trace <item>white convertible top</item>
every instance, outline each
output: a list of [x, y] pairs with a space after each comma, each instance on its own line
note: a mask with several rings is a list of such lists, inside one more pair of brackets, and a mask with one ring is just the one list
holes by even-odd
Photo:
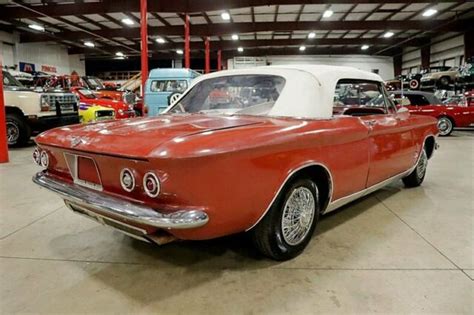
[[192, 84], [190, 88], [203, 80], [225, 76], [253, 74], [272, 75], [282, 76], [286, 81], [285, 85], [279, 97], [273, 107], [268, 114], [270, 116], [281, 116], [315, 118], [330, 118], [333, 114], [333, 103], [335, 92], [335, 88], [338, 81], [342, 79], [358, 79], [383, 82], [382, 78], [376, 74], [350, 67], [319, 65], [280, 65], [278, 66], [271, 66], [232, 70], [216, 72], [198, 77]]

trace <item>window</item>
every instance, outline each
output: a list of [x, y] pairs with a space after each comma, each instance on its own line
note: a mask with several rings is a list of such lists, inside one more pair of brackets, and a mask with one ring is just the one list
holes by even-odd
[[3, 85], [13, 87], [22, 87], [23, 85], [8, 72], [4, 71], [2, 72], [3, 78]]
[[418, 106], [429, 105], [430, 103], [427, 98], [423, 95], [413, 94], [409, 94], [404, 96], [409, 99], [410, 105]]
[[[377, 114], [383, 114], [387, 113], [387, 106], [391, 104], [381, 82], [370, 81], [345, 79], [346, 80], [340, 80], [336, 86], [333, 107], [333, 114], [341, 114], [359, 116]], [[390, 112], [393, 110], [391, 107]]]
[[198, 83], [191, 89], [170, 109], [169, 113], [204, 113], [208, 114], [243, 115], [266, 115], [270, 112], [280, 95], [285, 85], [285, 79], [281, 77], [272, 75], [229, 75], [205, 80]]
[[153, 92], [183, 92], [187, 89], [188, 85], [186, 80], [153, 80], [151, 84], [150, 90]]

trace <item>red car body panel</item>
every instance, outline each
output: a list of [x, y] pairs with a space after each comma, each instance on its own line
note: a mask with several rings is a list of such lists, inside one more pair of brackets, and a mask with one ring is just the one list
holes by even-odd
[[[103, 193], [156, 209], [164, 213], [171, 213], [179, 209], [202, 209], [209, 215], [209, 222], [201, 227], [189, 229], [173, 229], [166, 231], [178, 238], [195, 240], [208, 239], [248, 230], [264, 215], [281, 188], [292, 173], [305, 166], [323, 165], [330, 175], [331, 186], [328, 203], [332, 203], [408, 170], [415, 165], [426, 137], [435, 137], [438, 132], [435, 118], [413, 115], [406, 112], [387, 115], [371, 115], [362, 117], [336, 116], [330, 119], [306, 119], [245, 116], [165, 115], [159, 117], [99, 123], [85, 126], [70, 126], [51, 130], [38, 136], [35, 140], [41, 149], [49, 152], [50, 160], [47, 173], [70, 183], [72, 179], [64, 157], [66, 151], [93, 158], [97, 165], [103, 187]], [[162, 191], [158, 198], [148, 197], [143, 190], [142, 179], [147, 171], [154, 171], [160, 178]], [[127, 193], [122, 189], [119, 179], [122, 168], [132, 169], [138, 184], [134, 191]], [[156, 228], [135, 224], [151, 234], [157, 232]]]
[[445, 105], [443, 104], [430, 104], [432, 105], [414, 106], [409, 105], [404, 107], [409, 109], [410, 113], [418, 115], [430, 116], [436, 118], [444, 116], [450, 117], [454, 124], [455, 127], [468, 127], [474, 123], [474, 106]]

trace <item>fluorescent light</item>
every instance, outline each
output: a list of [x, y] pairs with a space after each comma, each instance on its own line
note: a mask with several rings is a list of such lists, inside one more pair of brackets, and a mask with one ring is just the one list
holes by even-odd
[[393, 36], [395, 34], [393, 32], [389, 31], [388, 31], [382, 36], [385, 38], [389, 38]]
[[129, 18], [125, 18], [121, 20], [122, 23], [128, 25], [133, 25], [134, 23], [135, 22], [131, 19]]
[[308, 38], [311, 39], [316, 37], [316, 33], [315, 32], [311, 32], [308, 34]]
[[223, 12], [221, 15], [222, 19], [225, 20], [230, 20], [230, 14], [227, 12]]
[[164, 44], [165, 42], [165, 40], [163, 38], [159, 37], [157, 39], [156, 37], [156, 42], [160, 44]]
[[237, 51], [238, 49], [238, 52], [243, 52], [244, 51], [243, 47], [238, 47]]
[[301, 51], [305, 51], [306, 47], [304, 46], [300, 46], [299, 49]]
[[43, 26], [36, 24], [32, 24], [28, 25], [29, 28], [39, 31], [45, 31], [45, 28]]
[[95, 44], [93, 42], [87, 41], [83, 43], [85, 44], [84, 45], [88, 47], [95, 47]]
[[115, 55], [119, 57], [124, 57], [124, 54], [121, 52], [116, 52], [116, 54]]
[[181, 49], [177, 49], [176, 52], [177, 54], [182, 55], [183, 54], [183, 50]]
[[438, 11], [435, 9], [432, 8], [425, 10], [422, 15], [425, 17], [429, 17], [437, 13]]
[[233, 39], [231, 40], [238, 40], [239, 38], [240, 37], [236, 34], [233, 34], [231, 38]]
[[371, 46], [367, 45], [362, 45], [361, 48], [362, 50], [366, 50]]
[[326, 10], [325, 12], [324, 10], [323, 16], [324, 18], [328, 18], [332, 16], [334, 12], [331, 10]]

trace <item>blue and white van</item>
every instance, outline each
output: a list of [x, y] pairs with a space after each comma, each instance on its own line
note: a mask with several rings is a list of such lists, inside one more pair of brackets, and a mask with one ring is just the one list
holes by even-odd
[[151, 70], [145, 87], [145, 92], [144, 101], [148, 108], [148, 116], [157, 116], [171, 104], [173, 100], [180, 96], [190, 85], [192, 80], [201, 74], [191, 69], [177, 68], [160, 68]]

